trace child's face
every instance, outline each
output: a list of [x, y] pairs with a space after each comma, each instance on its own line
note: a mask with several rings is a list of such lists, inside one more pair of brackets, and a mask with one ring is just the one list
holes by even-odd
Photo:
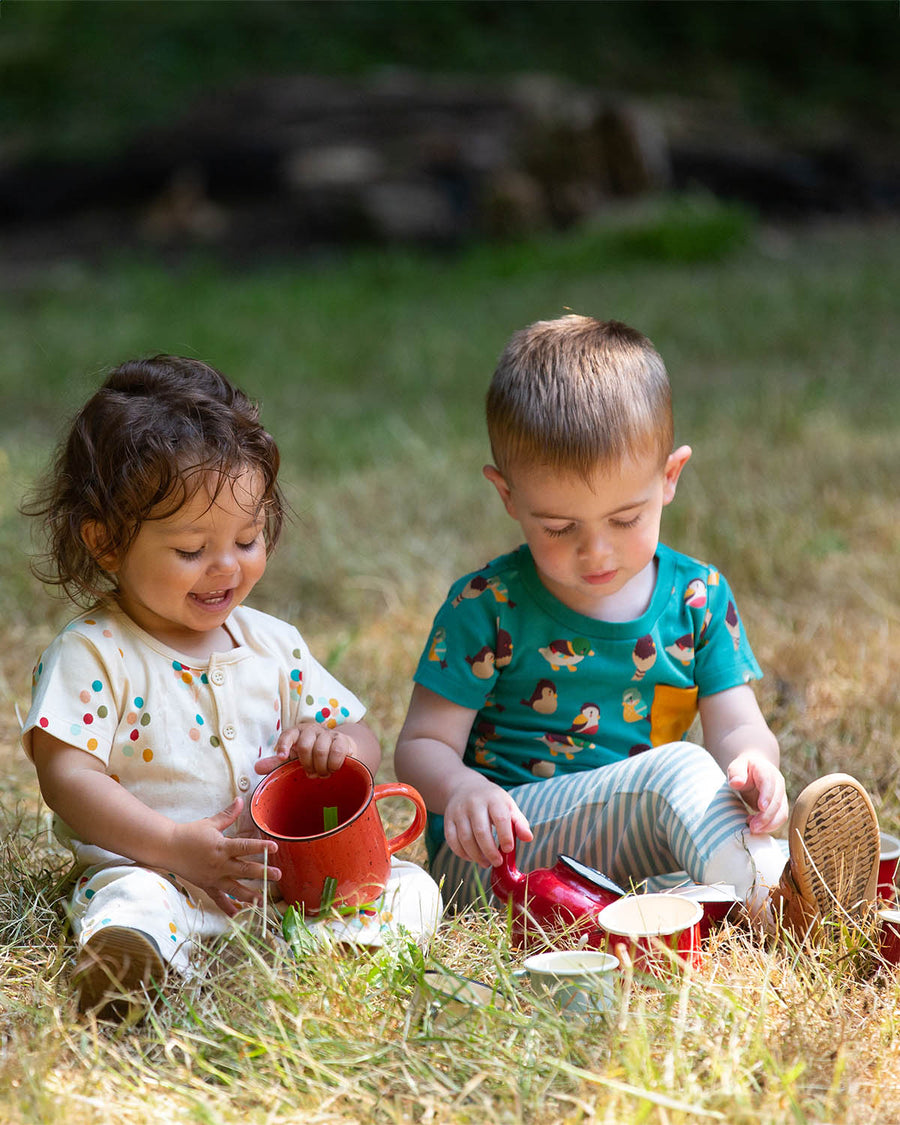
[[[678, 478], [691, 453], [686, 445], [670, 455], [663, 469], [653, 456], [631, 460], [619, 466], [618, 471], [597, 470], [588, 482], [577, 473], [561, 473], [539, 467], [517, 467], [504, 478], [494, 466], [485, 467], [485, 475], [494, 483], [510, 515], [520, 523], [543, 584], [565, 605], [588, 616], [603, 617], [615, 607], [615, 615], [637, 616], [644, 611], [650, 571], [658, 543], [662, 509], [674, 498]], [[628, 594], [642, 592], [631, 607]]]
[[230, 612], [246, 598], [265, 571], [264, 513], [260, 505], [261, 483], [257, 475], [248, 471], [225, 484], [212, 504], [208, 490], [202, 485], [178, 511], [165, 519], [146, 519], [121, 561], [107, 566], [117, 577], [120, 607], [146, 632], [181, 652], [192, 654], [222, 645], [211, 645], [213, 631], [221, 629]]

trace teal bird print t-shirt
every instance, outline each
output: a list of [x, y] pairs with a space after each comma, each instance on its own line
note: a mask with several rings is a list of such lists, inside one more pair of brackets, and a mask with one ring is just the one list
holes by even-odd
[[633, 621], [610, 623], [583, 616], [561, 603], [542, 585], [529, 550], [525, 545], [455, 582], [437, 615], [414, 678], [416, 682], [454, 703], [477, 712], [464, 755], [465, 763], [507, 789], [557, 774], [598, 768], [653, 747], [684, 739], [697, 713], [699, 699], [762, 677], [744, 632], [731, 590], [718, 570], [660, 544], [657, 550], [657, 580], [647, 612]]

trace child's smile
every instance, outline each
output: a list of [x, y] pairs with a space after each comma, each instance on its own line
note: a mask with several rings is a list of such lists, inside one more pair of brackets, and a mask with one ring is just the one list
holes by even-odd
[[178, 511], [165, 519], [146, 519], [118, 567], [110, 568], [116, 573], [119, 603], [132, 620], [152, 636], [185, 654], [205, 656], [232, 643], [221, 630], [229, 613], [246, 598], [266, 569], [266, 550], [263, 534], [264, 517], [259, 505], [260, 483], [249, 471], [226, 483], [212, 503], [207, 488], [202, 485]]
[[207, 594], [191, 593], [189, 596], [196, 601], [203, 608], [213, 612], [217, 611], [223, 604], [230, 602], [231, 590], [221, 590], [212, 592]]

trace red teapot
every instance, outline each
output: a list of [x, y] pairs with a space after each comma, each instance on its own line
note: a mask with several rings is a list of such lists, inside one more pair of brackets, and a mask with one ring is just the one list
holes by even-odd
[[606, 906], [626, 894], [625, 890], [599, 871], [565, 855], [559, 855], [554, 867], [523, 873], [516, 868], [515, 849], [503, 855], [502, 863], [491, 870], [491, 889], [500, 903], [509, 903], [512, 911], [512, 936], [518, 946], [540, 939], [552, 931], [565, 928], [578, 939], [585, 936], [584, 946], [591, 948], [605, 948], [607, 936], [596, 923], [596, 915]]

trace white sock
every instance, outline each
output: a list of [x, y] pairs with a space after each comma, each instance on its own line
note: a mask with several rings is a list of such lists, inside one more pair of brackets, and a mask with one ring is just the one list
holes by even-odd
[[704, 874], [704, 882], [709, 884], [722, 882], [734, 886], [737, 897], [745, 902], [752, 918], [757, 918], [766, 906], [771, 888], [777, 885], [786, 862], [785, 853], [776, 840], [768, 834], [758, 835], [751, 834], [748, 829], [737, 835], [720, 847], [708, 861]]

